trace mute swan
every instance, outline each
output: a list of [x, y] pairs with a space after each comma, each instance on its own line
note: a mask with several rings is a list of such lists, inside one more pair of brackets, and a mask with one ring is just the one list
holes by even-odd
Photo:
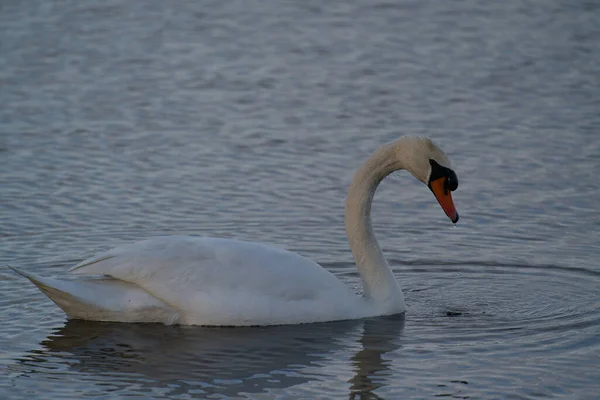
[[403, 294], [376, 240], [371, 224], [371, 204], [378, 184], [393, 171], [406, 169], [431, 189], [447, 216], [455, 223], [459, 218], [450, 194], [458, 187], [458, 181], [447, 157], [430, 139], [422, 137], [403, 137], [376, 150], [357, 171], [350, 186], [346, 202], [345, 225], [350, 245], [365, 290], [362, 296], [355, 294], [331, 273], [314, 262], [297, 254], [263, 244], [218, 238], [183, 236], [158, 237], [118, 247], [81, 262], [69, 270], [76, 275], [69, 279], [47, 278], [12, 268], [18, 273], [26, 277], [59, 306], [70, 318], [106, 321], [135, 322], [157, 322], [169, 324], [232, 326], [293, 324], [352, 319], [400, 313], [406, 311]]

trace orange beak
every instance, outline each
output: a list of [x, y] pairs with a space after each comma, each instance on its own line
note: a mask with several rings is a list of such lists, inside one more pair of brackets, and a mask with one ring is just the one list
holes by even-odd
[[434, 180], [430, 182], [428, 186], [434, 194], [436, 198], [443, 210], [453, 223], [457, 222], [459, 218], [458, 212], [457, 212], [452, 199], [451, 191], [445, 188], [446, 180], [447, 178], [443, 177]]

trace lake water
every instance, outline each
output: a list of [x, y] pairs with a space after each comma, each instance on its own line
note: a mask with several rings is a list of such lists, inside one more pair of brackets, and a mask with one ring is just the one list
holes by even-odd
[[600, 382], [600, 2], [579, 0], [478, 2], [351, 0], [335, 2], [270, 0], [182, 2], [148, 1], [3, 1], [0, 11], [0, 261], [48, 276], [63, 274], [70, 265], [113, 246], [163, 234], [209, 235], [273, 243], [314, 259], [358, 291], [359, 281], [344, 233], [343, 210], [346, 191], [355, 169], [377, 147], [404, 134], [430, 135], [448, 153], [462, 183], [453, 196], [462, 219], [454, 228], [426, 188], [404, 172], [385, 179], [375, 198], [373, 221], [379, 241], [407, 297], [407, 315], [336, 323], [262, 328], [212, 328], [67, 321], [63, 313], [31, 284], [7, 269], [0, 270], [0, 392], [3, 399], [159, 398], [314, 399], [323, 398], [394, 399], [447, 397], [477, 399], [598, 399]]

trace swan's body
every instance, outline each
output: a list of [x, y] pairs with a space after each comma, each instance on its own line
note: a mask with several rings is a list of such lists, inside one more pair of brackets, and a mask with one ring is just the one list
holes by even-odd
[[[88, 279], [84, 282], [93, 290], [83, 290], [77, 297], [96, 308], [92, 313], [85, 307], [74, 309], [64, 304], [65, 300], [50, 296], [74, 318], [98, 319], [97, 311], [102, 310], [102, 319], [134, 322], [138, 321], [211, 325], [265, 325], [276, 321], [283, 324], [358, 318], [370, 314], [367, 305], [360, 302], [361, 298], [353, 294], [350, 289], [324, 268], [300, 255], [263, 244], [216, 238], [183, 236], [169, 236], [154, 238], [115, 248], [75, 266], [72, 272], [92, 276], [108, 275], [113, 278]], [[82, 281], [63, 281], [64, 292], [71, 293]], [[99, 291], [94, 287], [111, 288], [119, 286], [114, 292]], [[147, 293], [148, 299], [142, 296]]]
[[14, 269], [32, 281], [72, 318], [109, 321], [174, 323], [196, 325], [272, 325], [330, 321], [400, 313], [405, 311], [403, 294], [386, 261], [373, 234], [370, 218], [370, 207], [377, 186], [386, 175], [398, 169], [408, 169], [418, 179], [429, 184], [452, 221], [458, 220], [449, 192], [441, 194], [432, 181], [442, 178], [452, 186], [450, 165], [445, 155], [429, 139], [406, 137], [384, 146], [374, 153], [357, 172], [349, 190], [346, 206], [346, 229], [354, 257], [364, 285], [364, 296], [356, 295], [332, 274], [314, 262], [294, 253], [263, 244], [216, 238], [181, 236], [159, 237], [115, 248], [76, 265], [70, 270], [76, 275], [71, 279], [51, 279]]

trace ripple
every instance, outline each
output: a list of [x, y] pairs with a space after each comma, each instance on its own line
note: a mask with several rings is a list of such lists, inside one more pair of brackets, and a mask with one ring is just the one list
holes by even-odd
[[[600, 299], [596, 289], [600, 283], [600, 275], [592, 271], [554, 266], [502, 265], [494, 263], [481, 263], [477, 269], [477, 263], [469, 262], [467, 266], [459, 267], [460, 262], [453, 262], [438, 266], [411, 268], [402, 271], [408, 306], [407, 325], [414, 325], [420, 340], [428, 340], [444, 348], [459, 343], [468, 346], [470, 352], [486, 353], [495, 358], [521, 350], [524, 354], [551, 353], [558, 357], [567, 355], [572, 352], [589, 350], [589, 343], [593, 341], [600, 324]], [[428, 265], [420, 260], [411, 265]]]

